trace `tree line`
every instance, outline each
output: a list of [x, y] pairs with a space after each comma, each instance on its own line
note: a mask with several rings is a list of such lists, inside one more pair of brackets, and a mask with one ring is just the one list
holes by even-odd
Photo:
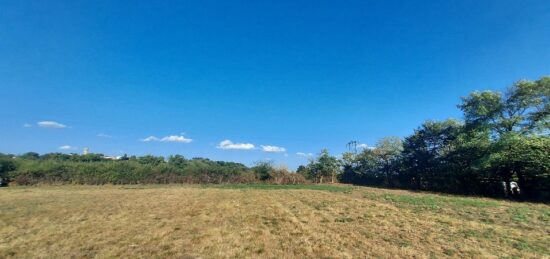
[[427, 121], [415, 130], [413, 134], [402, 139], [397, 137], [386, 137], [379, 140], [375, 147], [357, 152], [355, 147], [343, 154], [341, 159], [337, 159], [324, 150], [307, 165], [298, 167], [298, 172], [313, 181], [321, 182], [337, 177], [341, 182], [374, 186], [441, 192], [457, 194], [492, 196], [503, 196], [511, 193], [510, 182], [518, 183], [521, 191], [517, 198], [550, 201], [550, 77], [543, 77], [535, 81], [522, 80], [515, 83], [503, 92], [495, 91], [474, 92], [463, 98], [458, 106], [463, 112], [464, 120], [449, 119], [442, 121]]
[[48, 184], [143, 184], [192, 183], [208, 184], [229, 183], [248, 183], [265, 182], [283, 184], [305, 183], [305, 179], [301, 175], [293, 174], [283, 167], [277, 167], [269, 162], [258, 162], [253, 167], [248, 167], [240, 163], [220, 161], [213, 161], [206, 158], [197, 158], [187, 159], [179, 154], [167, 157], [147, 155], [138, 157], [134, 156], [124, 156], [118, 160], [107, 159], [101, 154], [88, 154], [84, 155], [74, 154], [50, 153], [41, 155], [33, 152], [20, 155], [0, 154], [0, 177], [5, 184], [30, 185], [43, 183]]

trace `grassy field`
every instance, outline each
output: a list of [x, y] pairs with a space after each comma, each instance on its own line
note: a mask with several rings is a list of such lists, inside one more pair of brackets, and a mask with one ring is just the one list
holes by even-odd
[[183, 258], [239, 257], [283, 258], [300, 257], [335, 258], [380, 257], [384, 258], [407, 257], [513, 257], [542, 258], [550, 256], [550, 205], [509, 202], [489, 199], [469, 198], [360, 187], [338, 186], [318, 186], [229, 185], [215, 186], [138, 185], [134, 186], [64, 186], [12, 187], [0, 189], [0, 258], [119, 257], [174, 257]]

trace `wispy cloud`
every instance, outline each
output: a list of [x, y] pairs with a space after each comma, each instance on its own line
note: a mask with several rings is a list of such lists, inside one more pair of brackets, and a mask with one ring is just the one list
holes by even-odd
[[100, 133], [96, 135], [97, 137], [106, 138], [113, 138], [111, 137], [113, 136], [102, 133]]
[[188, 143], [192, 142], [192, 139], [186, 138], [183, 136], [172, 135], [170, 136], [166, 136], [159, 140], [162, 142], [173, 142]]
[[159, 141], [159, 138], [158, 138], [154, 136], [150, 136], [143, 139], [140, 139], [140, 141], [145, 142]]
[[62, 150], [75, 150], [78, 148], [73, 146], [67, 145], [62, 145], [64, 146], [60, 146], [59, 149]]
[[145, 142], [151, 142], [155, 141], [164, 142], [172, 142], [185, 143], [189, 143], [193, 141], [192, 139], [179, 135], [169, 135], [171, 136], [167, 136], [160, 138], [159, 138], [155, 136], [150, 136], [143, 139], [140, 139], [140, 141]]
[[311, 157], [314, 155], [311, 153], [297, 152], [296, 155], [304, 157]]
[[37, 122], [37, 124], [39, 127], [48, 128], [66, 128], [67, 126], [63, 124], [59, 123], [55, 121], [39, 121], [41, 122]]
[[268, 145], [260, 145], [262, 149], [262, 151], [266, 152], [273, 153], [285, 152], [287, 150], [283, 147], [274, 146]]
[[370, 147], [366, 144], [363, 143], [359, 144], [356, 146], [359, 148], [363, 148], [364, 149]]
[[255, 145], [250, 143], [234, 143], [230, 140], [223, 140], [218, 144], [217, 148], [227, 150], [250, 150], [255, 148]]
[[28, 128], [32, 127], [32, 124], [26, 123], [24, 123], [23, 126], [24, 128]]
[[364, 149], [375, 149], [375, 147], [368, 146], [367, 144], [361, 143], [363, 144], [359, 144], [358, 143], [357, 148]]

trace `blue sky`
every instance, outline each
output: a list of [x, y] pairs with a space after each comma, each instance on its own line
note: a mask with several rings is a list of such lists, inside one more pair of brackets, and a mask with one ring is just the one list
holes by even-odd
[[[316, 153], [325, 146], [333, 153], [344, 152], [347, 141], [354, 140], [373, 146], [382, 136], [407, 136], [424, 121], [430, 119], [461, 118], [457, 106], [460, 97], [476, 89], [502, 89], [518, 79], [534, 79], [550, 74], [550, 1], [189, 1], [3, 1], [0, 5], [0, 153], [41, 152], [80, 152], [83, 147], [109, 155], [132, 154], [181, 155], [242, 162], [248, 165], [265, 158], [294, 168], [308, 159], [296, 153]], [[75, 149], [60, 149], [64, 145]]]

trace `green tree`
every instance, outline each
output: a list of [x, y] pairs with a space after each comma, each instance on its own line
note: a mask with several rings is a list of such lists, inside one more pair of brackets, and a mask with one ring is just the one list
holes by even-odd
[[296, 171], [296, 173], [301, 175], [305, 177], [307, 176], [307, 172], [308, 170], [306, 166], [302, 165], [298, 166], [298, 167]]
[[526, 136], [515, 133], [510, 133], [502, 137], [492, 145], [492, 149], [488, 159], [491, 170], [496, 180], [506, 182], [508, 189], [510, 181], [517, 181], [523, 193], [526, 197], [531, 199], [550, 200], [550, 137], [546, 136]]
[[359, 154], [354, 154], [347, 152], [343, 154], [343, 171], [340, 177], [341, 182], [360, 184], [375, 186], [381, 186], [382, 182], [380, 178], [379, 164], [379, 160], [375, 153], [374, 153], [372, 149], [363, 149]]
[[20, 156], [21, 158], [25, 159], [34, 160], [38, 160], [40, 157], [41, 156], [37, 153], [33, 152], [28, 152]]
[[258, 161], [252, 169], [256, 176], [259, 180], [264, 181], [269, 180], [274, 169], [273, 164], [271, 161]]
[[[495, 182], [504, 181], [509, 189], [509, 182], [513, 180], [520, 180], [520, 186], [528, 183], [518, 178], [528, 169], [518, 165], [517, 157], [527, 158], [516, 151], [523, 146], [522, 154], [531, 154], [532, 150], [526, 147], [525, 143], [533, 143], [531, 137], [548, 135], [550, 131], [550, 77], [544, 77], [535, 81], [521, 80], [509, 87], [504, 94], [492, 91], [475, 92], [463, 98], [459, 107], [464, 113], [467, 131], [472, 132], [489, 132], [493, 139], [490, 150], [486, 149], [485, 159], [479, 159], [480, 164], [487, 166], [482, 181], [490, 181]], [[529, 188], [525, 186], [525, 191]]]
[[377, 165], [377, 170], [381, 173], [384, 180], [384, 185], [389, 186], [393, 186], [395, 185], [392, 180], [399, 172], [400, 166], [400, 162], [403, 149], [403, 142], [400, 138], [396, 137], [384, 137], [378, 141], [377, 145], [372, 151], [376, 157]]
[[161, 164], [164, 163], [164, 157], [160, 156], [146, 155], [144, 156], [138, 157], [137, 160], [140, 164], [156, 166]]
[[453, 147], [444, 159], [445, 164], [444, 168], [447, 172], [447, 186], [445, 191], [449, 192], [467, 194], [474, 194], [478, 195], [489, 194], [486, 184], [494, 180], [491, 175], [488, 169], [487, 155], [490, 153], [491, 141], [490, 135], [488, 130], [470, 129], [463, 127], [449, 145]]
[[47, 160], [49, 159], [52, 160], [67, 161], [71, 159], [71, 155], [62, 153], [47, 153], [49, 154], [45, 154], [39, 157], [42, 159]]
[[537, 132], [547, 132], [550, 128], [550, 77], [543, 77], [536, 81], [521, 80], [515, 83], [503, 94], [495, 91], [473, 92], [468, 96], [462, 98], [462, 103], [458, 106], [464, 113], [466, 125], [470, 127], [480, 127], [490, 129], [496, 137], [511, 132], [517, 132], [521, 134], [529, 134]]
[[168, 164], [174, 166], [181, 168], [185, 167], [185, 166], [187, 163], [187, 161], [184, 156], [180, 155], [172, 155], [174, 156], [169, 156], [168, 160]]
[[7, 184], [8, 180], [8, 173], [16, 169], [16, 165], [12, 158], [6, 157], [0, 157], [0, 186], [3, 186]]
[[447, 164], [448, 155], [455, 149], [454, 143], [462, 129], [461, 123], [457, 120], [449, 119], [449, 120], [438, 122], [429, 121], [424, 123], [419, 129], [415, 130], [414, 134], [406, 138], [404, 142], [403, 159], [405, 172], [401, 176], [401, 181], [412, 188], [430, 190], [428, 189], [437, 190], [444, 189], [448, 162]]
[[338, 174], [340, 173], [340, 161], [335, 157], [330, 155], [329, 151], [326, 149], [322, 149], [319, 155], [316, 159], [311, 161], [309, 166], [312, 174], [316, 179], [319, 183], [323, 183], [325, 178], [330, 178], [332, 183], [334, 183]]

